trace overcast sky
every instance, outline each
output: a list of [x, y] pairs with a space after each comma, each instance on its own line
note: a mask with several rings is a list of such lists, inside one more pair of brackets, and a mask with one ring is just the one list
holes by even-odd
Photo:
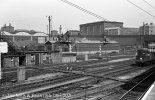
[[[65, 3], [60, 0], [0, 0], [0, 27], [1, 27], [5, 24], [7, 24], [7, 26], [10, 22], [15, 28], [16, 29], [22, 29], [35, 30], [40, 31], [47, 32], [47, 28], [48, 20], [46, 16], [52, 16], [52, 27], [54, 30], [58, 30], [59, 26], [62, 25], [63, 31], [64, 33], [68, 28], [68, 30], [72, 29], [73, 30], [79, 30], [79, 25], [81, 24], [93, 22], [102, 21], [101, 20], [84, 12]], [[125, 0], [67, 0], [69, 1], [76, 4], [105, 18], [108, 20], [113, 21], [123, 22], [124, 23], [124, 27], [133, 27], [138, 28], [143, 22], [148, 23], [153, 22], [155, 25], [155, 18], [144, 12]], [[155, 9], [152, 8], [148, 5], [142, 0], [129, 0], [144, 9], [150, 13], [155, 16]], [[155, 0], [145, 0], [148, 2], [155, 7]]]

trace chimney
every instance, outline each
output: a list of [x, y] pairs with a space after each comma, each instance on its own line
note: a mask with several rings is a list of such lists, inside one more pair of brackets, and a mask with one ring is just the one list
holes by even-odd
[[59, 30], [59, 34], [63, 33], [62, 32], [62, 26], [60, 24]]
[[150, 23], [150, 25], [153, 25], [153, 23]]

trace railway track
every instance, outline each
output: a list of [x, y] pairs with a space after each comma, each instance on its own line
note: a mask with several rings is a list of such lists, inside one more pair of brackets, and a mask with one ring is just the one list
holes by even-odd
[[[117, 93], [121, 93], [118, 91], [120, 90], [122, 85], [124, 85], [124, 83], [116, 82], [112, 82], [113, 85], [114, 85], [114, 88], [110, 88], [113, 87], [113, 86], [107, 86], [111, 84], [105, 84], [107, 85], [103, 86], [104, 87], [102, 92], [102, 88], [103, 87], [99, 87], [99, 90], [94, 89], [96, 90], [91, 90], [93, 91], [97, 91], [95, 92], [90, 92], [89, 88], [88, 90], [85, 90], [86, 93], [87, 91], [87, 95], [88, 97], [91, 96], [89, 97], [96, 95], [98, 96], [96, 96], [97, 98], [92, 100], [97, 100], [95, 99], [100, 98], [99, 100], [118, 100], [116, 98], [120, 97], [119, 96], [119, 95], [122, 96], [120, 94], [118, 95], [116, 97], [115, 94]], [[78, 98], [73, 98], [70, 100], [84, 99], [85, 96], [83, 94], [85, 93], [81, 91], [78, 92], [82, 95], [84, 96], [79, 96], [75, 94], [79, 94], [75, 92], [74, 95]], [[112, 95], [114, 95], [115, 99], [112, 99], [111, 96]], [[121, 73], [117, 73], [118, 76], [123, 74]], [[114, 75], [110, 74], [112, 75], [110, 76], [116, 76]], [[121, 100], [125, 100], [127, 99], [123, 99]], [[133, 72], [133, 70], [130, 71]], [[109, 92], [110, 89], [111, 92]], [[109, 98], [109, 99], [106, 98], [110, 97]], [[130, 99], [129, 99], [127, 100], [132, 100]], [[123, 91], [122, 93], [124, 93]], [[133, 100], [135, 100], [134, 98]], [[105, 89], [107, 90], [104, 90]]]
[[81, 91], [73, 92], [70, 94], [73, 96], [68, 99], [70, 100], [85, 99], [87, 99], [97, 95], [104, 94], [102, 96], [104, 97], [114, 93], [113, 89], [114, 90], [115, 90], [119, 88], [123, 83], [116, 82], [113, 82], [99, 86], [93, 87], [94, 88], [85, 89]]
[[[55, 71], [49, 70], [26, 70], [26, 79], [29, 79], [27, 78], [32, 77], [40, 75], [49, 73], [53, 73]], [[3, 78], [2, 79], [2, 83], [11, 82], [16, 83], [17, 81], [17, 71], [14, 72], [5, 74], [4, 72], [2, 76]], [[2, 85], [2, 84], [1, 83], [1, 85]]]
[[[120, 93], [121, 88], [120, 87], [121, 85], [122, 87], [123, 83], [120, 83], [118, 86], [117, 88], [117, 86], [114, 88], [105, 90], [104, 92], [100, 91], [95, 92], [91, 94], [90, 92], [89, 96], [90, 94], [90, 97], [96, 94], [97, 95], [98, 95], [100, 96], [96, 98], [101, 98], [98, 100], [117, 100], [118, 97], [118, 100], [120, 96], [121, 98], [122, 94], [120, 94], [116, 96], [116, 92], [117, 94]], [[135, 100], [135, 97], [137, 97], [137, 94], [139, 95], [141, 93], [137, 93], [136, 95], [134, 95], [134, 99], [131, 99], [131, 97], [127, 100]], [[78, 96], [79, 97], [75, 99], [75, 98], [72, 100], [76, 100], [80, 97]], [[109, 90], [112, 90], [112, 92], [109, 92]], [[107, 84], [105, 88], [104, 86], [104, 90], [107, 86]], [[121, 100], [125, 100], [127, 99], [123, 99]], [[121, 92], [124, 93], [124, 92], [125, 91]], [[136, 94], [135, 93], [131, 93], [134, 94]], [[100, 87], [99, 90], [101, 89]], [[132, 69], [131, 71], [133, 71]], [[117, 81], [116, 83], [118, 83]], [[77, 94], [76, 92], [75, 94]], [[94, 100], [96, 100], [95, 98]], [[112, 96], [113, 95], [115, 96]]]
[[[121, 82], [112, 81], [114, 82], [113, 85], [114, 85], [114, 88], [120, 88], [121, 85], [125, 84]], [[67, 90], [66, 89], [65, 90], [62, 88], [60, 89], [60, 91], [56, 91], [60, 93], [64, 91], [75, 91], [76, 87], [75, 88], [71, 85], [72, 88], [70, 88], [69, 89], [67, 88]], [[96, 94], [99, 95], [101, 93], [101, 91], [99, 92], [96, 89], [97, 89], [97, 87], [94, 88], [91, 88], [92, 89], [92, 91], [95, 91], [96, 90], [97, 92], [91, 92], [89, 94], [91, 96], [91, 95], [96, 95]], [[113, 90], [113, 88], [111, 88], [112, 86], [110, 86], [110, 84], [112, 84], [112, 83], [109, 84], [109, 88], [107, 88], [107, 90], [103, 90], [106, 93], [106, 91], [110, 91], [110, 90]], [[50, 89], [49, 90], [44, 90], [44, 92], [41, 92], [41, 93], [45, 93], [48, 94], [51, 93]], [[107, 79], [104, 79], [102, 80], [102, 83], [103, 81], [105, 82], [105, 81], [107, 81]], [[106, 84], [105, 86], [103, 86], [105, 89], [108, 84]], [[112, 93], [111, 92], [108, 92], [108, 95], [110, 95], [110, 93], [113, 94], [113, 92]], [[120, 71], [117, 69], [118, 73], [120, 73], [122, 75], [122, 73], [120, 73]], [[98, 90], [102, 87], [102, 84], [101, 87], [98, 87]], [[83, 98], [83, 96], [81, 96], [80, 98]], [[126, 70], [127, 73], [129, 70]], [[78, 85], [81, 86], [81, 84]], [[119, 84], [119, 85], [116, 85], [116, 84]], [[81, 91], [78, 92], [81, 93]], [[120, 75], [118, 74], [118, 76]], [[73, 90], [73, 88], [75, 89]], [[75, 93], [77, 95], [77, 93]], [[51, 100], [51, 98], [49, 100]], [[109, 71], [110, 71], [110, 68]], [[77, 86], [78, 84], [76, 85]], [[89, 90], [89, 87], [88, 90]], [[87, 91], [87, 90], [84, 90]], [[70, 89], [72, 89], [70, 90]], [[79, 96], [78, 97], [79, 98]], [[124, 66], [125, 67], [125, 66]], [[133, 71], [133, 70], [132, 70]], [[98, 73], [98, 72], [97, 72]], [[125, 73], [125, 72], [124, 72]], [[95, 74], [95, 73], [94, 73]], [[112, 73], [111, 73], [112, 74]], [[113, 75], [112, 75], [113, 76]], [[84, 84], [84, 83], [83, 84]], [[50, 91], [50, 92], [49, 91]], [[88, 91], [89, 92], [89, 91]], [[39, 92], [40, 93], [40, 92]], [[53, 93], [53, 92], [52, 92]], [[83, 93], [82, 94], [83, 94]], [[74, 99], [74, 98], [73, 98]], [[75, 100], [76, 100], [76, 99]]]
[[[155, 67], [153, 70], [152, 68], [152, 71], [146, 75], [144, 75], [145, 77], [139, 81], [136, 85], [132, 85], [132, 84], [129, 86], [126, 85], [122, 86], [126, 89], [122, 89], [123, 95], [117, 100], [137, 100], [144, 94], [147, 89], [148, 88], [149, 88], [151, 84], [155, 81], [154, 76], [155, 78], [155, 70], [154, 72]], [[145, 84], [145, 87], [142, 87], [139, 85], [144, 84]]]
[[23, 91], [26, 91], [30, 89], [35, 89], [36, 88], [45, 86], [58, 83], [61, 82], [74, 79], [75, 78], [80, 78], [84, 76], [81, 75], [74, 75], [70, 76], [65, 76], [54, 79], [47, 80], [43, 80], [38, 82], [34, 82], [33, 84], [33, 82], [28, 84], [20, 84], [16, 85], [9, 87], [11, 86], [7, 87], [1, 87], [0, 90], [0, 96], [7, 94], [10, 94], [19, 93]]
[[[53, 84], [49, 82], [47, 85], [46, 82], [43, 81], [39, 83], [40, 84], [35, 83], [31, 86], [24, 85], [24, 87], [21, 86], [21, 88], [17, 90], [15, 88], [13, 92], [12, 89], [10, 93], [16, 93], [18, 90], [20, 92], [24, 90], [24, 92], [27, 88], [31, 88], [31, 89], [36, 88], [40, 86], [48, 85], [49, 84]], [[91, 65], [85, 66], [87, 67], [83, 68], [88, 70], [90, 68], [94, 68], [95, 67], [93, 63], [91, 67]], [[103, 63], [99, 63], [99, 65], [96, 67], [107, 67], [102, 65], [105, 65]], [[5, 93], [8, 93], [8, 91], [5, 91]], [[61, 81], [68, 81], [64, 79], [64, 80]], [[115, 66], [116, 69], [118, 66]], [[81, 67], [78, 68], [81, 70]], [[59, 82], [61, 82], [60, 79]], [[42, 84], [43, 82], [44, 84], [45, 85]], [[110, 68], [109, 71], [111, 70]], [[97, 71], [96, 73], [98, 73]], [[17, 87], [19, 87], [18, 85]], [[125, 67], [125, 66], [124, 65], [124, 67]], [[108, 71], [108, 70], [107, 69], [107, 71]], [[103, 71], [102, 72], [103, 74]], [[77, 75], [76, 74], [76, 76], [77, 76]], [[56, 80], [57, 80], [57, 79], [56, 78]], [[29, 83], [29, 85], [30, 85], [30, 84]], [[34, 88], [32, 88], [32, 87], [33, 87]], [[2, 94], [3, 96], [3, 93]], [[98, 64], [98, 63], [97, 63], [97, 64]]]
[[[58, 64], [44, 65], [39, 65], [38, 67], [50, 68], [53, 67], [61, 68], [65, 69], [63, 68], [67, 69], [65, 68], [69, 66], [70, 67], [76, 68], [74, 69], [79, 68], [85, 66], [87, 66], [88, 64], [88, 66], [93, 64], [97, 65], [95, 64], [101, 64], [105, 63], [105, 65], [109, 63], [107, 63], [103, 60], [92, 60], [94, 61], [90, 61], [76, 62], [68, 63]], [[8, 72], [12, 73], [10, 72], [16, 72], [17, 70], [17, 68], [4, 68], [1, 70], [5, 73], [10, 73]], [[31, 70], [29, 69], [34, 70], [30, 68], [33, 68], [33, 66], [29, 66], [25, 68], [27, 69]], [[113, 63], [115, 64], [119, 63], [117, 62]], [[122, 62], [126, 62], [128, 61], [124, 61]], [[133, 62], [135, 61], [130, 61]], [[115, 60], [114, 58], [113, 60]]]
[[[92, 68], [101, 67], [109, 65], [109, 63], [102, 62], [104, 61], [102, 60], [96, 60], [94, 61], [79, 62], [75, 63], [76, 62], [65, 64], [57, 64], [49, 65], [39, 66], [42, 68], [44, 67], [46, 69], [57, 68], [55, 69], [66, 70], [67, 68], [68, 67], [72, 67], [72, 70], [76, 70], [79, 71]], [[28, 67], [26, 71], [26, 78], [27, 80], [30, 76], [31, 77], [35, 76], [49, 73], [53, 73], [53, 71], [49, 70], [45, 70], [33, 69], [33, 66], [32, 69], [28, 69], [31, 67]], [[12, 71], [9, 73], [8, 71], [7, 73], [3, 72], [3, 76], [2, 83], [11, 82], [17, 82], [17, 71]], [[129, 60], [125, 61], [119, 62], [120, 64], [124, 62], [130, 63], [128, 62], [133, 62], [133, 60], [129, 61], [131, 60]], [[118, 64], [118, 62], [114, 62], [113, 64]]]
[[[100, 100], [140, 100], [139, 98], [144, 94], [147, 89], [154, 81], [153, 77], [155, 77], [155, 72], [151, 71], [152, 72], [148, 71], [146, 74], [138, 76], [139, 77], [135, 77], [137, 78], [133, 80], [136, 81], [134, 80], [138, 80], [138, 82], [135, 86], [135, 84], [127, 83], [129, 84], [123, 84], [115, 90], [113, 91], [109, 94], [105, 96], [105, 95], [102, 94], [104, 93], [99, 94], [99, 95], [96, 99], [92, 99], [92, 100], [96, 100], [98, 97], [99, 99]], [[141, 76], [143, 76], [143, 79], [141, 79]], [[154, 70], [154, 69], [155, 68], [151, 69]], [[141, 80], [138, 79], [140, 78]]]

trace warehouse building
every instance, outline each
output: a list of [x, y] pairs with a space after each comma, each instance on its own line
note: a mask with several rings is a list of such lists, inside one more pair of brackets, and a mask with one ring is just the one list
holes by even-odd
[[82, 24], [80, 25], [80, 29], [81, 35], [103, 35], [104, 33], [105, 28], [116, 28], [114, 27], [122, 28], [123, 26], [123, 22], [118, 22], [104, 21], [99, 21], [101, 22], [97, 22]]
[[18, 46], [22, 46], [20, 45], [25, 46], [31, 42], [37, 43], [44, 44], [47, 39], [48, 35], [44, 33], [40, 33], [30, 34], [26, 32], [19, 32], [15, 34], [14, 34], [4, 31], [5, 35], [7, 35], [8, 38], [13, 41], [13, 42], [18, 44]]

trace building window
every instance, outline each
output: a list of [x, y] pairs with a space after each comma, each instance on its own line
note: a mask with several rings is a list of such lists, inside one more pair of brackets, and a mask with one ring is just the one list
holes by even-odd
[[89, 30], [87, 26], [86, 29], [86, 35], [89, 35], [89, 32], [88, 34]]
[[150, 30], [150, 36], [153, 32], [153, 30]]
[[45, 43], [45, 37], [38, 37], [38, 43]]

